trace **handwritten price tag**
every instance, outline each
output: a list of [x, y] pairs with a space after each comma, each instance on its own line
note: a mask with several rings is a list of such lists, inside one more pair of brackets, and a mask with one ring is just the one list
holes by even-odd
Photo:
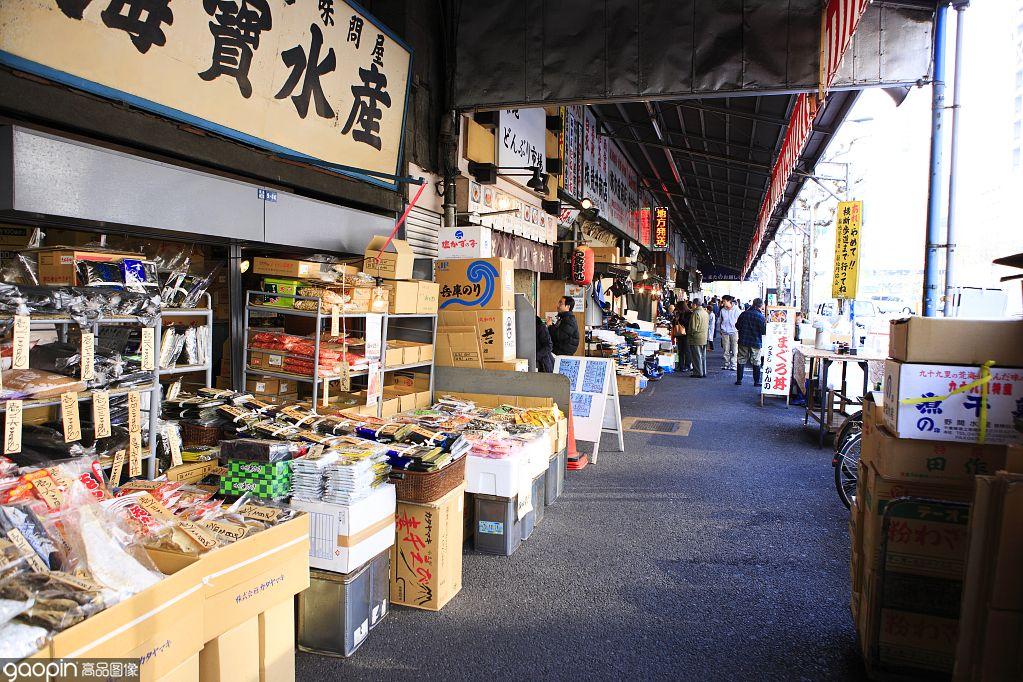
[[142, 327], [141, 350], [141, 369], [144, 371], [151, 371], [155, 369], [155, 329], [151, 327]]
[[30, 316], [14, 316], [12, 369], [29, 369], [30, 330]]
[[331, 306], [331, 337], [340, 337], [340, 310], [337, 304]]
[[351, 387], [350, 367], [347, 361], [347, 358], [344, 358], [340, 368], [341, 375], [339, 383], [339, 391], [344, 392], [350, 391]]
[[178, 466], [182, 464], [182, 460], [181, 445], [178, 439], [170, 428], [164, 428], [164, 435], [170, 447], [171, 459], [172, 466]]
[[141, 401], [139, 392], [131, 390], [128, 394], [128, 424], [130, 433], [141, 433], [141, 418], [140, 405]]
[[136, 477], [142, 475], [142, 448], [141, 433], [137, 432], [129, 433], [129, 477]]
[[82, 331], [81, 336], [81, 377], [82, 381], [91, 381], [95, 379], [95, 334]]
[[73, 442], [81, 440], [81, 428], [78, 397], [77, 392], [71, 392], [61, 394], [61, 409], [64, 433], [64, 439], [66, 443]]
[[124, 449], [118, 451], [114, 454], [110, 477], [110, 485], [112, 489], [119, 486], [126, 457], [126, 453]]
[[4, 445], [3, 450], [4, 454], [13, 454], [21, 452], [23, 408], [21, 400], [12, 400], [6, 402], [5, 422]]
[[109, 393], [105, 391], [98, 391], [93, 394], [93, 419], [96, 438], [104, 438], [111, 436], [111, 422], [109, 400]]
[[322, 399], [321, 403], [322, 407], [327, 407], [329, 402], [329, 392], [330, 380], [325, 378], [322, 383], [323, 383], [323, 388]]

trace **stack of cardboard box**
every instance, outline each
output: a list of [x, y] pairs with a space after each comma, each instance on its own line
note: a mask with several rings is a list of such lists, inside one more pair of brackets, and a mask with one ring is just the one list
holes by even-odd
[[516, 358], [516, 338], [514, 296], [514, 262], [505, 258], [442, 259], [435, 262], [435, 276], [440, 289], [440, 306], [436, 364], [443, 366], [475, 367], [481, 369], [528, 371], [528, 360]]
[[[1012, 427], [1012, 413], [1023, 388], [1023, 361], [1023, 323], [1013, 321], [987, 322], [951, 319], [913, 318], [892, 322], [883, 398], [868, 396], [863, 409], [863, 435], [857, 494], [849, 522], [852, 540], [851, 575], [851, 606], [865, 659], [885, 669], [928, 674], [951, 674], [955, 662], [975, 478], [1005, 468], [1007, 445], [1023, 439]], [[973, 384], [985, 374], [981, 366], [993, 359], [985, 389]], [[981, 402], [987, 424], [982, 440], [980, 426]]]
[[252, 393], [254, 397], [268, 403], [279, 405], [296, 402], [298, 398], [298, 385], [294, 380], [263, 376], [249, 376], [246, 383], [246, 391]]
[[387, 312], [391, 314], [436, 314], [438, 307], [438, 294], [439, 286], [434, 282], [413, 279], [414, 254], [410, 245], [402, 240], [392, 240], [389, 247], [394, 251], [382, 251], [388, 239], [382, 236], [376, 236], [369, 243], [364, 253], [363, 271], [382, 280], [382, 285], [389, 293]]

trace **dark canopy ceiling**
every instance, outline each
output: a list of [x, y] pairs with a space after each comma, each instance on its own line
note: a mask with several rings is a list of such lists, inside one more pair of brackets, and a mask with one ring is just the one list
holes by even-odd
[[[796, 95], [766, 95], [749, 97], [714, 98], [635, 103], [600, 104], [592, 107], [608, 133], [632, 161], [646, 187], [672, 208], [675, 220], [688, 244], [699, 254], [701, 264], [712, 264], [740, 270], [756, 226], [756, 219], [770, 181], [771, 169], [783, 142]], [[855, 101], [856, 91], [833, 93], [819, 118], [798, 167], [805, 171], [813, 168], [834, 132]], [[806, 178], [793, 176], [767, 233], [771, 236]]]

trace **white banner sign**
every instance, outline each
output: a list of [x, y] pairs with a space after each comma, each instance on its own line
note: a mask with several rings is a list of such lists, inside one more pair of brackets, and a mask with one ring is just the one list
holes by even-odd
[[[512, 168], [531, 166], [539, 166], [542, 171], [546, 172], [546, 111], [542, 108], [501, 110], [496, 138], [498, 172], [516, 173]], [[513, 180], [524, 186], [528, 178], [516, 176]], [[519, 173], [526, 173], [529, 171], [520, 170]]]
[[761, 389], [762, 395], [770, 395], [787, 397], [790, 391], [792, 376], [792, 346], [794, 342], [795, 316], [796, 308], [768, 306], [766, 310], [767, 333], [763, 338], [763, 356]]

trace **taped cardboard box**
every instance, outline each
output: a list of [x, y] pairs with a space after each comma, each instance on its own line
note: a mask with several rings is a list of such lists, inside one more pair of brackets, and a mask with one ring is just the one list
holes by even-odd
[[439, 286], [436, 282], [416, 280], [413, 281], [386, 281], [381, 285], [389, 291], [389, 299], [388, 312], [392, 314], [437, 314], [439, 302]]
[[408, 280], [412, 278], [415, 255], [411, 247], [406, 241], [394, 239], [390, 241], [389, 247], [394, 251], [382, 251], [389, 240], [386, 236], [377, 235], [371, 239], [364, 252], [363, 271], [376, 277], [394, 280]]
[[283, 367], [284, 356], [279, 354], [260, 351], [249, 351], [249, 368], [262, 369], [281, 372]]
[[391, 558], [390, 598], [392, 603], [433, 611], [441, 610], [460, 590], [462, 585], [462, 547], [463, 541], [465, 484], [463, 483], [436, 502], [425, 504], [398, 502], [395, 515], [396, 539]]
[[[199, 556], [159, 549], [147, 550], [159, 569], [166, 573], [175, 573], [186, 568], [197, 569], [203, 583], [202, 602], [203, 606], [202, 631], [203, 641], [209, 641], [281, 601], [291, 597], [309, 586], [309, 516], [303, 515]], [[275, 508], [265, 507], [266, 513], [273, 515]]]
[[127, 258], [145, 260], [144, 254], [127, 251], [102, 251], [86, 249], [80, 249], [59, 246], [27, 250], [22, 253], [30, 256], [34, 254], [37, 260], [39, 282], [43, 285], [52, 286], [76, 286], [80, 283], [77, 274], [76, 263], [80, 261], [99, 262], [107, 263], [112, 262], [119, 262]]
[[257, 257], [253, 259], [253, 274], [302, 279], [321, 279], [321, 272], [329, 278], [333, 274], [356, 274], [359, 270], [351, 266], [340, 264], [277, 258]]
[[196, 653], [165, 676], [159, 678], [156, 682], [199, 682], [200, 678], [199, 653]]
[[[889, 359], [885, 366], [884, 391], [884, 422], [892, 433], [901, 438], [967, 442], [974, 443], [980, 440], [979, 422], [983, 403], [986, 407], [986, 443], [1001, 444], [1023, 443], [1023, 433], [1015, 429], [1015, 414], [1018, 399], [1023, 395], [1023, 370], [1000, 367], [990, 367], [986, 401], [981, 401], [981, 389], [977, 387], [962, 393], [951, 393], [981, 379], [981, 367], [973, 366], [904, 363]], [[921, 400], [917, 403], [902, 403], [904, 399]]]
[[259, 682], [294, 682], [296, 678], [295, 661], [295, 613], [294, 600], [287, 599], [259, 614], [258, 618], [259, 656]]
[[516, 349], [515, 310], [473, 310], [451, 311], [446, 310], [439, 313], [438, 322], [439, 326], [464, 327], [471, 327], [476, 330], [485, 362], [507, 362], [516, 360]]
[[309, 561], [313, 568], [341, 573], [350, 573], [393, 545], [395, 540], [394, 517], [396, 506], [395, 486], [386, 483], [366, 497], [349, 505], [293, 500], [291, 506], [309, 514], [311, 521], [311, 539]]
[[200, 679], [204, 682], [259, 682], [260, 678], [258, 653], [259, 649], [259, 625], [257, 616], [253, 616], [227, 630], [207, 643], [200, 653], [199, 659]]
[[457, 227], [441, 227], [438, 231], [437, 241], [438, 247], [438, 257], [444, 259], [489, 258], [493, 257], [493, 238], [491, 228], [482, 226], [461, 226]]
[[484, 364], [484, 369], [489, 370], [502, 371], [529, 372], [529, 363], [528, 359], [516, 359], [516, 360], [504, 362], [502, 361], [486, 361]]
[[475, 328], [455, 327], [439, 327], [436, 336], [435, 365], [440, 366], [465, 367], [483, 369], [483, 358]]
[[[169, 674], [202, 649], [203, 588], [201, 571], [187, 566], [153, 586], [92, 616], [75, 626], [54, 635], [49, 649], [52, 658], [141, 658], [141, 680], [151, 682]], [[181, 627], [186, 622], [190, 627]]]
[[296, 383], [292, 380], [273, 377], [261, 376], [263, 377], [248, 377], [246, 384], [246, 391], [266, 395], [274, 395], [291, 393], [295, 391], [297, 387]]
[[1023, 367], [1023, 320], [981, 320], [929, 317], [912, 317], [906, 319], [894, 320], [890, 322], [889, 355], [892, 359], [909, 363], [946, 364], [955, 365], [980, 365], [992, 359], [1001, 367]]
[[440, 310], [514, 310], [514, 261], [506, 258], [491, 258], [489, 259], [452, 259], [435, 261], [435, 280], [440, 286]]
[[616, 375], [617, 390], [620, 395], [631, 396], [639, 395], [641, 391], [640, 386], [640, 377], [633, 375]]
[[392, 385], [383, 386], [382, 393], [385, 400], [393, 399], [398, 401], [398, 412], [404, 412], [415, 409], [416, 403], [415, 392], [411, 389], [404, 387]]

